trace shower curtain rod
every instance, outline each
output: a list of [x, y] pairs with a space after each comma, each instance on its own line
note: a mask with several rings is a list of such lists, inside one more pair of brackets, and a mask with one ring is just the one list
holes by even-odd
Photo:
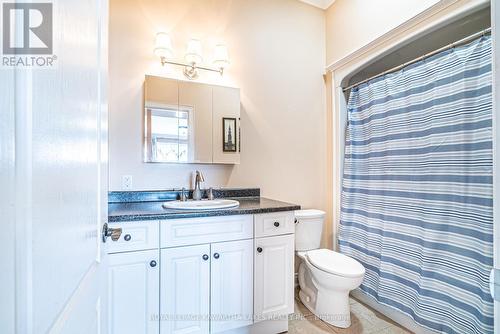
[[457, 46], [468, 42], [480, 36], [483, 36], [487, 34], [491, 33], [491, 27], [473, 34], [460, 40], [430, 52], [412, 60], [392, 68], [376, 75], [370, 77], [354, 84], [347, 86], [349, 87], [342, 88], [343, 93], [344, 92], [354, 87], [369, 81], [380, 76], [382, 76], [392, 72], [394, 72], [404, 67], [414, 63], [422, 60], [438, 53]]

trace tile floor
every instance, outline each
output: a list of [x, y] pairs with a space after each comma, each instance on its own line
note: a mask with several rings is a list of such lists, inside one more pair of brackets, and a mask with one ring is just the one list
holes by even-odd
[[317, 318], [300, 302], [296, 295], [295, 306], [295, 312], [292, 318], [289, 322], [289, 334], [326, 334], [326, 333], [341, 334], [406, 334], [411, 332], [401, 327], [385, 316], [352, 298], [350, 299], [351, 307], [351, 319], [352, 325], [346, 329], [337, 328], [326, 323]]

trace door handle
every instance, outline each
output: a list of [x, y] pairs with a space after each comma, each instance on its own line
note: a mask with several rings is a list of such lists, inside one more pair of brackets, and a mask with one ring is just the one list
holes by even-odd
[[107, 223], [105, 223], [103, 224], [102, 233], [102, 240], [105, 244], [107, 238], [110, 237], [112, 241], [117, 241], [120, 237], [122, 233], [122, 228], [109, 228]]

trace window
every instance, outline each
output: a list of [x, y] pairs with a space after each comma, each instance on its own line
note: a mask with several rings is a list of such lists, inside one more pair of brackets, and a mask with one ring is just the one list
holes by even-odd
[[146, 108], [146, 141], [150, 147], [150, 160], [157, 162], [188, 162], [190, 153], [191, 121], [191, 109], [185, 108], [177, 110], [177, 108]]

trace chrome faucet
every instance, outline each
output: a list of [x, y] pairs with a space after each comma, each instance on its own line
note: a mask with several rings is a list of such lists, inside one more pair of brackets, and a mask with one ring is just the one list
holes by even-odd
[[196, 171], [195, 182], [195, 187], [193, 193], [193, 200], [201, 200], [202, 198], [202, 193], [200, 187], [200, 182], [204, 182], [205, 180], [203, 175], [200, 171]]

